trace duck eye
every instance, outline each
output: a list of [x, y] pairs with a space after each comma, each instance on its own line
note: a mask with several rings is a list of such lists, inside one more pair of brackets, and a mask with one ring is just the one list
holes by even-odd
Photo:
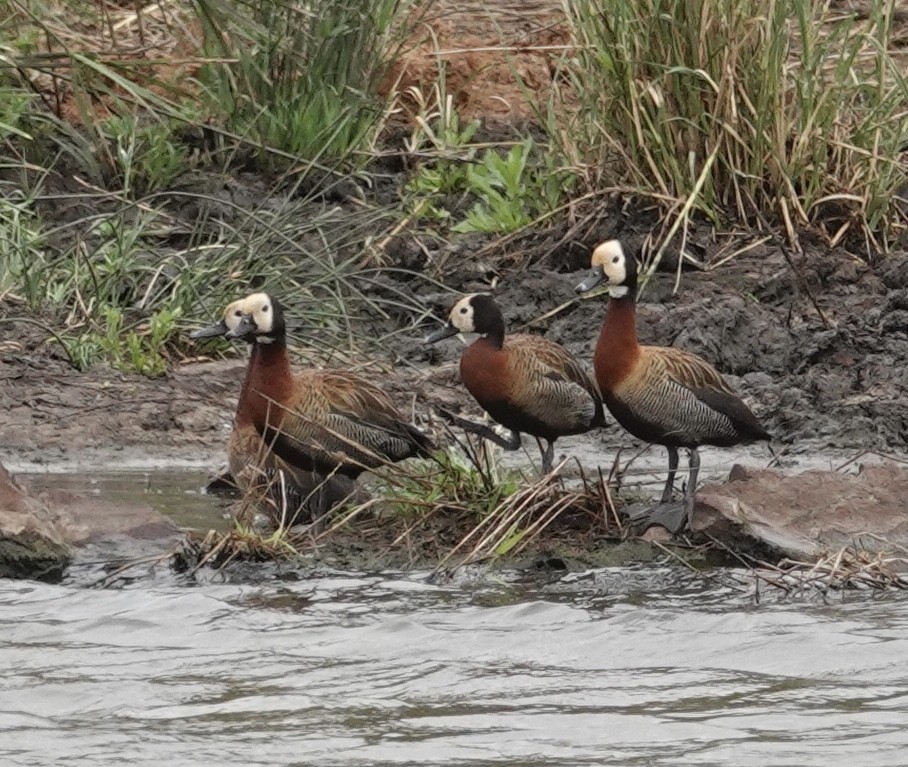
[[239, 309], [234, 312], [234, 316], [237, 317], [242, 317], [242, 313]]
[[263, 313], [267, 313], [269, 309], [269, 307], [268, 305], [264, 305], [261, 310]]
[[460, 312], [460, 314], [467, 314], [468, 310], [466, 307], [461, 307]]
[[614, 256], [616, 257], [613, 257], [612, 262], [616, 265], [619, 261], [620, 260], [618, 256]]

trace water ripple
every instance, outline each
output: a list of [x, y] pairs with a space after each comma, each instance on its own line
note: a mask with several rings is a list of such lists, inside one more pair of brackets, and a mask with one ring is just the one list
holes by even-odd
[[489, 586], [437, 585], [422, 576], [337, 576], [253, 586], [209, 584], [202, 588], [146, 584], [108, 592], [0, 580], [0, 760], [5, 765], [261, 765], [376, 766], [387, 765], [666, 765], [799, 765], [903, 765], [908, 739], [908, 602], [863, 600], [837, 605], [752, 605], [721, 598], [721, 590], [640, 588], [646, 599], [612, 599], [615, 579], [637, 576], [602, 571], [566, 579], [559, 584]]

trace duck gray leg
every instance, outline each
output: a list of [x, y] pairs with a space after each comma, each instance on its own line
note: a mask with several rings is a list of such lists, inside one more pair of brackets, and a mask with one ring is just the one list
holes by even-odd
[[329, 489], [327, 485], [327, 481], [314, 471], [311, 475], [314, 487], [300, 506], [300, 511], [308, 511], [308, 520], [298, 522], [292, 526], [291, 531], [298, 534], [308, 533], [313, 543], [315, 538], [324, 528], [324, 522], [330, 503], [331, 498]]
[[476, 423], [460, 417], [443, 408], [438, 408], [438, 412], [447, 420], [454, 425], [458, 426], [466, 431], [474, 434], [490, 441], [508, 451], [513, 451], [519, 449], [521, 445], [521, 436], [519, 432], [511, 430], [511, 435], [509, 439], [505, 439], [492, 429], [483, 424]]
[[[672, 501], [672, 494], [679, 461], [678, 448], [667, 445], [669, 461], [669, 472], [660, 503], [653, 507], [642, 510], [630, 516], [630, 523], [644, 530], [653, 525], [660, 525], [673, 534], [680, 532], [683, 528], [690, 515], [686, 501]], [[699, 459], [696, 466], [699, 467]]]
[[[541, 471], [544, 476], [551, 472], [554, 458], [554, 442], [549, 440], [542, 440], [543, 439], [537, 437], [536, 440], [542, 455], [542, 467]], [[544, 450], [541, 443], [545, 441], [547, 446]]]
[[661, 504], [667, 504], [671, 501], [675, 478], [679, 461], [678, 448], [671, 446], [667, 446], [669, 461], [669, 470], [666, 482], [661, 499]]
[[692, 530], [692, 521], [696, 488], [700, 464], [698, 449], [695, 447], [690, 449], [689, 456], [689, 473], [688, 477], [684, 503], [686, 515], [686, 525], [689, 530]]

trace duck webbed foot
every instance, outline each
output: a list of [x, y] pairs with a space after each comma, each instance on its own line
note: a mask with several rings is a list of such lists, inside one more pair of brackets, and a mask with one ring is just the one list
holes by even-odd
[[688, 525], [689, 512], [686, 501], [660, 502], [656, 505], [637, 510], [629, 515], [629, 521], [632, 526], [642, 532], [655, 524], [663, 527], [673, 534], [681, 532]]

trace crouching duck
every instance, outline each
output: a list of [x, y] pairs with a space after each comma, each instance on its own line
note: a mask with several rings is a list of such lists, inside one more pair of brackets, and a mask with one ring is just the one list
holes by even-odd
[[[324, 480], [342, 476], [354, 481], [362, 472], [415, 456], [428, 457], [434, 445], [415, 425], [406, 422], [385, 392], [378, 386], [348, 371], [308, 370], [293, 374], [286, 345], [286, 325], [281, 304], [268, 293], [255, 293], [228, 305], [220, 322], [191, 334], [194, 339], [222, 337], [247, 341], [252, 348], [228, 446], [230, 467], [234, 476], [244, 477], [252, 455], [263, 456], [266, 470], [283, 470], [297, 486], [308, 476], [320, 479], [319, 486], [325, 488]], [[331, 494], [321, 491], [316, 494], [316, 518], [326, 511]]]

